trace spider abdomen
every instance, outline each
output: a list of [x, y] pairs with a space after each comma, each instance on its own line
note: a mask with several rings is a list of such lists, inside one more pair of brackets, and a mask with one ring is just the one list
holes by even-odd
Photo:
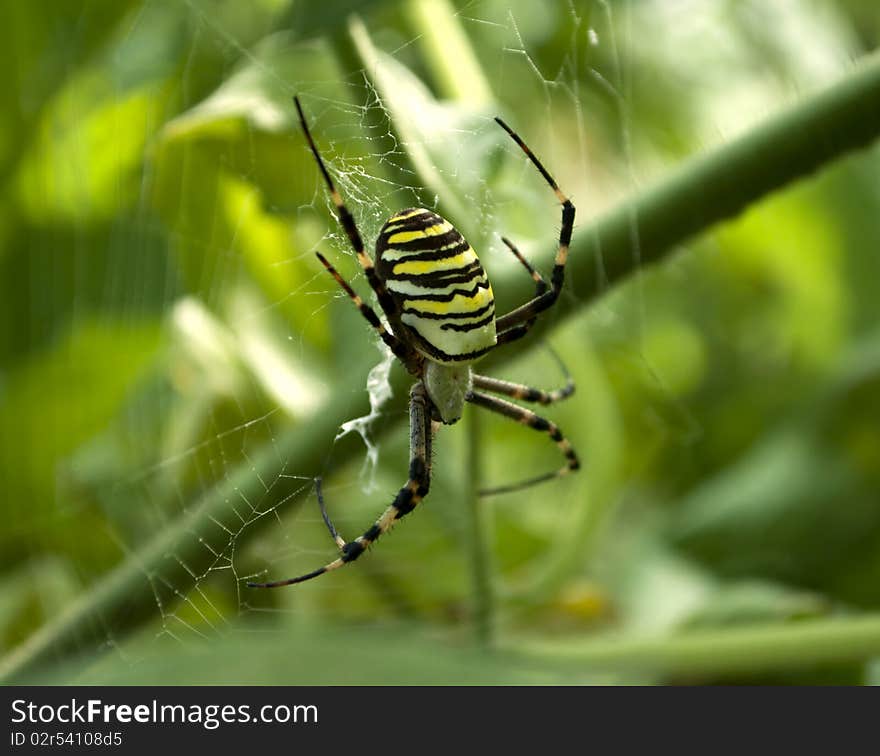
[[487, 276], [474, 250], [452, 224], [430, 210], [411, 208], [397, 213], [387, 221], [380, 232], [376, 246], [376, 270], [397, 306], [401, 322], [414, 346], [431, 360], [442, 363], [459, 363], [475, 360], [493, 348], [496, 343], [495, 310], [494, 296]]

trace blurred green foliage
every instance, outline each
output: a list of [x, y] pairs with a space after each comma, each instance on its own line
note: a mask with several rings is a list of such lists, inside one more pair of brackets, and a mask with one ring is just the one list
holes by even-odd
[[[289, 97], [301, 93], [323, 153], [368, 240], [393, 210], [415, 204], [439, 207], [463, 230], [499, 281], [519, 274], [497, 240], [505, 232], [531, 257], [547, 252], [560, 221], [551, 195], [490, 121], [500, 111], [525, 136], [578, 205], [581, 223], [708, 146], [729, 139], [802, 94], [838, 78], [878, 41], [880, 9], [860, 2], [464, 2], [378, 1], [367, 3], [204, 0], [167, 4], [101, 0], [31, 5], [7, 1], [0, 36], [5, 85], [0, 93], [0, 507], [0, 651], [16, 647], [165, 529], [184, 519], [203, 495], [247, 469], [255, 455], [277, 450], [274, 477], [259, 480], [260, 497], [230, 495], [220, 541], [194, 530], [185, 549], [164, 555], [176, 574], [146, 566], [128, 611], [100, 617], [70, 647], [79, 657], [36, 678], [44, 681], [163, 682], [680, 682], [677, 672], [625, 666], [597, 673], [455, 649], [472, 634], [463, 471], [468, 439], [459, 428], [444, 428], [436, 440], [433, 490], [425, 505], [354, 567], [290, 591], [254, 593], [243, 585], [253, 574], [280, 577], [324, 564], [332, 550], [312, 496], [310, 477], [324, 474], [329, 505], [343, 534], [361, 532], [404, 480], [407, 436], [398, 400], [371, 430], [380, 455], [374, 474], [356, 440], [321, 437], [317, 469], [285, 453], [278, 437], [309, 429], [329, 405], [350, 418], [362, 412], [367, 373], [380, 357], [369, 331], [311, 254], [318, 246], [366, 293], [294, 121]], [[768, 199], [627, 282], [549, 333], [579, 388], [573, 399], [546, 412], [566, 430], [587, 465], [578, 476], [487, 502], [500, 638], [589, 639], [596, 635], [660, 639], [681, 630], [781, 625], [880, 610], [880, 153], [874, 148]], [[552, 445], [500, 420], [485, 418], [482, 478], [488, 485], [540, 473], [558, 464]], [[871, 665], [747, 666], [691, 674], [686, 681], [851, 682], [871, 680]], [[549, 387], [562, 380], [551, 357], [538, 346], [504, 366], [503, 377]], [[402, 639], [400, 654], [375, 665], [385, 627]], [[441, 15], [457, 32], [432, 38]], [[279, 645], [297, 664], [276, 666]], [[501, 310], [515, 304], [496, 284]], [[445, 57], [430, 46], [457, 46]], [[217, 652], [231, 663], [218, 673]]]

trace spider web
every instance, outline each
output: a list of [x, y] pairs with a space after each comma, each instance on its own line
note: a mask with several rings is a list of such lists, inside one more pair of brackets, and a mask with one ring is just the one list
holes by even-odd
[[[110, 60], [124, 60], [182, 21], [187, 27], [179, 71], [151, 62], [120, 74], [110, 104], [128, 104], [138, 74], [168, 102], [143, 117], [165, 122], [139, 150], [147, 168], [125, 232], [133, 235], [132, 256], [109, 267], [99, 299], [119, 299], [123, 321], [165, 313], [160, 359], [131, 382], [117, 417], [69, 456], [58, 492], [58, 508], [87, 506], [96, 511], [106, 550], [141, 574], [150, 600], [131, 599], [139, 625], [156, 641], [197, 642], [271, 614], [270, 632], [305, 614], [371, 617], [379, 595], [389, 615], [418, 612], [425, 600], [394, 587], [388, 576], [405, 572], [410, 585], [437, 580], [437, 565], [419, 554], [435, 554], [450, 574], [430, 600], [451, 607], [466, 575], [448, 545], [462, 534], [454, 513], [429, 506], [361, 564], [372, 592], [352, 591], [355, 578], [325, 579], [310, 592], [253, 593], [246, 580], [295, 575], [330, 561], [334, 552], [313, 496], [315, 475], [326, 477], [324, 492], [338, 529], [351, 537], [363, 531], [390, 500], [406, 473], [406, 422], [385, 436], [382, 427], [406, 412], [391, 400], [390, 356], [378, 347], [336, 284], [311, 261], [319, 248], [363, 296], [369, 293], [286, 103], [300, 93], [323, 156], [368, 245], [392, 210], [416, 204], [444, 210], [453, 200], [436, 187], [451, 186], [468, 214], [466, 233], [494, 277], [517, 271], [496, 235], [509, 232], [528, 256], [544, 255], [558, 230], [558, 209], [528, 162], [493, 129], [494, 102], [458, 113], [433, 102], [432, 126], [416, 145], [395, 126], [396, 114], [372, 71], [341, 55], [337, 77], [329, 65], [331, 41], [346, 36], [339, 26], [322, 34], [326, 18], [266, 0], [249, 19], [226, 3], [218, 13], [195, 0], [171, 11], [156, 1], [136, 4], [109, 39]], [[656, 134], [636, 132], [630, 67], [652, 54], [672, 68], [662, 50], [638, 47], [647, 29], [667, 29], [670, 43], [684, 44], [722, 15], [723, 3], [621, 4], [607, 1], [512, 5], [476, 0], [460, 5], [454, 15], [464, 35], [499, 52], [481, 58], [485, 78], [509, 101], [518, 91], [539, 110], [520, 131], [578, 205], [580, 224], [664, 169], [676, 156], [653, 145]], [[626, 300], [608, 296], [590, 313], [590, 328], [611, 345], [626, 343], [659, 393], [658, 434], [693, 439], [700, 427], [669, 393], [640, 339], [651, 318], [651, 299], [638, 281]], [[370, 39], [409, 100], [427, 95], [423, 34], [385, 22], [380, 4], [364, 18]], [[443, 429], [437, 450], [433, 499], [453, 499], [465, 445], [457, 429]], [[99, 565], [63, 567], [47, 556], [45, 572], [57, 576], [44, 611], [54, 614], [56, 597], [74, 585], [86, 593], [101, 578]], [[118, 609], [103, 608], [98, 617], [105, 644], [124, 665], [138, 663], [123, 642], [133, 627]], [[560, 511], [537, 511], [528, 498], [513, 498], [506, 518], [551, 533]], [[318, 425], [331, 406], [341, 420], [312, 441], [315, 464], [303, 465], [291, 429]], [[740, 129], [747, 120], [728, 118], [732, 98], [724, 95], [695, 138], [714, 141], [719, 122]], [[541, 385], [554, 380], [544, 364], [518, 363], [504, 376]], [[562, 352], [583, 348], [583, 320], [553, 337]], [[223, 169], [208, 198], [195, 196], [197, 171]], [[569, 417], [596, 417], [589, 399], [578, 399]], [[486, 477], [502, 478], [510, 463], [487, 459]], [[168, 259], [154, 267], [140, 259], [166, 244]], [[834, 63], [815, 54], [812, 73], [828, 77]], [[178, 160], [191, 170], [155, 176], [157, 156], [165, 171]], [[641, 245], [634, 216], [630, 251], [639, 266]], [[582, 359], [574, 378], [599, 390]], [[35, 553], [52, 554], [35, 531], [27, 536]], [[569, 420], [582, 447], [591, 448], [590, 433]], [[88, 221], [100, 208], [71, 212], [74, 220]], [[593, 496], [589, 488], [568, 489], [573, 501]], [[73, 309], [88, 309], [84, 294], [74, 293]], [[177, 188], [155, 201], [156, 186]], [[162, 558], [143, 561], [160, 543]], [[412, 156], [421, 150], [428, 172]], [[493, 445], [507, 432], [491, 430]], [[742, 54], [731, 41], [730, 61]], [[265, 156], [285, 153], [276, 166]], [[204, 68], [220, 61], [219, 75]], [[551, 448], [541, 462], [554, 465]], [[176, 256], [187, 271], [173, 270]]]

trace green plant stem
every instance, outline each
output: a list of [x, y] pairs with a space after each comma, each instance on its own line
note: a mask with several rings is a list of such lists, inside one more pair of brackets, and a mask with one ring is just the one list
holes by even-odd
[[596, 639], [576, 641], [554, 638], [553, 642], [526, 642], [511, 644], [503, 649], [519, 657], [547, 664], [559, 664], [570, 670], [574, 666], [581, 666], [585, 672], [612, 669], [617, 672], [634, 671], [679, 677], [702, 677], [714, 675], [747, 674], [824, 664], [862, 661], [880, 654], [880, 615], [812, 620], [759, 626], [691, 631], [668, 637]]
[[461, 25], [458, 15], [450, 0], [408, 0], [405, 6], [412, 27], [417, 34], [430, 70], [443, 97], [478, 108], [490, 107], [493, 101], [491, 90], [469, 39]]
[[[580, 229], [572, 245], [565, 296], [560, 299], [558, 310], [565, 315], [585, 306], [612, 284], [667, 254], [675, 245], [742, 210], [746, 205], [842, 156], [871, 143], [880, 133], [880, 55], [872, 54], [834, 86], [801, 101], [737, 139], [687, 163], [663, 181]], [[123, 616], [126, 628], [140, 619], [155, 602], [164, 580], [174, 586], [173, 576], [191, 580], [189, 573], [201, 574], [209, 568], [215, 555], [192, 533], [211, 533], [201, 540], [224, 547], [230, 535], [218, 523], [240, 523], [234, 507], [259, 502], [264, 493], [261, 480], [284, 481], [276, 476], [287, 460], [296, 471], [319, 470], [323, 455], [338, 426], [353, 414], [352, 406], [331, 398], [309, 421], [298, 425], [247, 460], [187, 509], [187, 513], [155, 536], [82, 594], [66, 610], [0, 661], [0, 681], [19, 679], [33, 668], [87, 638], [103, 637], [104, 628]], [[524, 300], [531, 295], [529, 278], [517, 270], [496, 284]], [[485, 364], [496, 365], [527, 348], [533, 339], [489, 355]], [[338, 388], [335, 396], [362, 389], [364, 380], [360, 377]], [[403, 374], [395, 376], [398, 401], [405, 396]], [[355, 444], [338, 450], [337, 459], [360, 452]], [[256, 534], [266, 517], [251, 528]], [[551, 251], [538, 263], [547, 265]]]
[[465, 474], [464, 478], [465, 490], [464, 500], [467, 518], [469, 557], [473, 589], [472, 608], [475, 633], [478, 643], [486, 648], [494, 643], [495, 631], [495, 600], [492, 570], [489, 518], [489, 503], [480, 499], [483, 448], [482, 437], [482, 421], [479, 413], [471, 412], [466, 415]]

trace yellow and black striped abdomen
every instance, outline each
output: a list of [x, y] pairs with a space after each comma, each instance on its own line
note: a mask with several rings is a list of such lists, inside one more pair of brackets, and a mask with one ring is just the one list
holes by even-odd
[[453, 225], [432, 211], [414, 208], [401, 211], [387, 221], [380, 232], [376, 247], [376, 268], [401, 313], [401, 321], [414, 345], [431, 360], [443, 363], [467, 362], [482, 356], [496, 344], [495, 307], [492, 288], [475, 252]]

